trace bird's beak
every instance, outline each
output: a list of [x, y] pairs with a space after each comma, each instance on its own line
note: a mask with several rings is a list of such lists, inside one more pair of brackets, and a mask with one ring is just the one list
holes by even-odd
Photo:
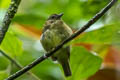
[[63, 15], [63, 13], [61, 13], [57, 15], [57, 18], [60, 19]]

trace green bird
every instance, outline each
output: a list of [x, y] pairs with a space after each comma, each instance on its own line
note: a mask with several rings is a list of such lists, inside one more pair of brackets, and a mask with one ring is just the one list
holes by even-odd
[[[70, 27], [64, 23], [64, 21], [60, 18], [64, 15], [62, 14], [52, 14], [47, 20], [45, 24], [44, 25], [43, 31], [41, 37], [40, 41], [44, 49], [48, 52], [50, 51], [63, 41], [67, 38], [72, 35], [73, 32], [72, 31]], [[70, 57], [70, 46], [66, 46], [64, 47], [63, 47], [50, 57], [53, 59], [51, 60], [56, 61], [56, 60], [62, 65], [64, 72], [65, 76], [67, 77], [72, 75], [69, 63]]]

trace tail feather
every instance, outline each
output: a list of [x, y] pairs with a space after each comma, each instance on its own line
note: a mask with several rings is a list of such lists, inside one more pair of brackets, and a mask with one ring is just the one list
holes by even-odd
[[69, 63], [68, 61], [60, 64], [62, 65], [64, 72], [65, 76], [68, 77], [72, 75]]

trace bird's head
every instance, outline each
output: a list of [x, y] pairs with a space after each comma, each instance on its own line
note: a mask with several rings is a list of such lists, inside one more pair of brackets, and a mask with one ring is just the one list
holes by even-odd
[[44, 26], [48, 28], [52, 27], [54, 25], [60, 25], [62, 22], [61, 18], [63, 15], [63, 13], [59, 14], [52, 14], [47, 20]]
[[61, 14], [53, 14], [47, 19], [50, 20], [60, 20], [63, 15], [63, 13], [59, 13]]

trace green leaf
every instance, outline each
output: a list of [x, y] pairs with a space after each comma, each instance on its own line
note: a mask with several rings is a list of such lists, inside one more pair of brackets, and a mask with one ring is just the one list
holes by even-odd
[[[1, 52], [0, 54], [1, 55], [0, 58], [0, 62], [1, 66], [0, 64], [0, 70], [4, 70], [8, 67], [9, 63], [8, 59], [6, 57], [2, 56]], [[1, 80], [1, 79], [0, 78], [0, 80]]]
[[102, 60], [100, 57], [94, 55], [86, 50], [85, 48], [81, 47], [73, 47], [71, 54], [71, 62], [70, 60], [71, 64], [72, 71], [72, 75], [69, 79], [68, 77], [68, 80], [81, 80], [87, 78], [92, 75], [99, 70], [100, 66], [101, 66]]
[[0, 71], [0, 80], [3, 80], [8, 77], [8, 73], [5, 71]]
[[15, 35], [14, 36], [12, 32], [7, 32], [5, 37], [1, 45], [1, 49], [6, 53], [7, 53], [13, 57], [21, 55], [22, 51], [22, 44], [21, 40], [19, 40]]
[[88, 32], [87, 32], [84, 34], [80, 36], [81, 37], [76, 39], [72, 42], [75, 43], [82, 43], [97, 44], [112, 44], [119, 43], [120, 45], [120, 29], [119, 24], [114, 24], [112, 25], [107, 25], [97, 30], [92, 31]]

